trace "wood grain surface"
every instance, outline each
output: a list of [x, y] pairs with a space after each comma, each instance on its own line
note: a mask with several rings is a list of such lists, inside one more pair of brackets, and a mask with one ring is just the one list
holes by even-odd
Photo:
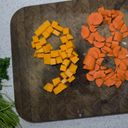
[[[109, 9], [118, 9], [122, 10], [126, 14], [125, 19], [127, 26], [128, 18], [128, 0], [74, 0], [72, 1], [53, 4], [43, 5], [28, 7], [23, 8], [16, 12], [11, 21], [11, 30], [12, 52], [13, 65], [14, 83], [15, 95], [16, 107], [19, 114], [22, 118], [28, 121], [33, 122], [40, 122], [55, 121], [60, 120], [73, 119], [106, 115], [126, 113], [128, 112], [128, 82], [124, 82], [121, 88], [117, 89], [114, 87], [108, 88], [104, 87], [98, 88], [94, 82], [89, 82], [85, 79], [85, 75], [86, 71], [82, 69], [82, 63], [84, 56], [87, 51], [91, 46], [85, 41], [81, 38], [80, 33], [81, 27], [85, 22], [88, 15], [102, 5]], [[44, 84], [48, 82], [53, 78], [58, 76], [59, 72], [59, 66], [52, 66], [44, 65], [42, 60], [34, 58], [33, 55], [34, 51], [31, 47], [31, 39], [36, 28], [47, 19], [53, 21], [51, 20], [56, 20], [63, 26], [70, 27], [72, 33], [75, 38], [76, 49], [80, 57], [79, 66], [76, 76], [76, 80], [71, 84], [69, 88], [59, 95], [56, 96], [50, 93], [45, 92], [42, 88]], [[56, 38], [52, 37], [50, 40], [53, 46], [57, 49], [60, 43]], [[100, 32], [105, 35], [106, 35], [104, 27]]]

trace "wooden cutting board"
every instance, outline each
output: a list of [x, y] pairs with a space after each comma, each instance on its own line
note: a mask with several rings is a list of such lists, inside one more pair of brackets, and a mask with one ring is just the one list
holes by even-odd
[[[11, 24], [12, 57], [13, 61], [14, 85], [15, 90], [15, 94], [16, 108], [20, 116], [24, 119], [28, 121], [35, 122], [40, 122], [55, 121], [60, 120], [73, 119], [106, 115], [126, 113], [128, 112], [128, 82], [124, 82], [121, 88], [117, 89], [114, 87], [108, 88], [104, 87], [98, 88], [94, 82], [89, 82], [85, 79], [85, 75], [86, 71], [82, 69], [82, 62], [84, 58], [84, 55], [91, 46], [85, 41], [81, 38], [80, 33], [81, 27], [85, 22], [88, 15], [102, 5], [109, 9], [121, 9], [125, 14], [125, 20], [128, 21], [127, 6], [128, 0], [75, 0], [68, 2], [63, 2], [54, 4], [42, 5], [27, 7], [23, 8], [16, 12], [12, 19]], [[53, 66], [44, 65], [42, 60], [33, 57], [34, 51], [31, 47], [31, 40], [34, 32], [38, 27], [42, 23], [46, 20], [54, 20], [58, 21], [61, 25], [66, 26], [70, 28], [72, 33], [75, 38], [76, 49], [80, 57], [79, 66], [76, 76], [76, 80], [71, 84], [69, 88], [62, 93], [56, 96], [50, 93], [45, 92], [42, 88], [45, 83], [50, 81], [53, 78], [58, 76], [59, 72], [59, 66]], [[52, 44], [56, 47], [60, 44], [58, 39], [52, 36], [51, 40]], [[100, 32], [104, 33], [104, 29]]]

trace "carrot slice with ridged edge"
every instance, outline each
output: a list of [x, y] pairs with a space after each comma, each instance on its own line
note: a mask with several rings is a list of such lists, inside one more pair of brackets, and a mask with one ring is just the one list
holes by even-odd
[[90, 33], [90, 32], [88, 28], [89, 27], [87, 27], [83, 25], [82, 28], [81, 33], [81, 37], [82, 35], [83, 39], [87, 39], [89, 37]]
[[96, 80], [96, 84], [98, 87], [102, 87], [101, 86], [103, 83], [104, 82], [103, 79], [99, 79], [101, 78], [97, 79]]
[[93, 25], [95, 25], [96, 26], [101, 24], [103, 20], [103, 18], [101, 14], [97, 12], [93, 12], [95, 13], [91, 13], [91, 15], [89, 15], [88, 20], [88, 24]]
[[102, 48], [105, 44], [104, 42], [100, 42], [94, 41], [94, 46], [98, 48]]

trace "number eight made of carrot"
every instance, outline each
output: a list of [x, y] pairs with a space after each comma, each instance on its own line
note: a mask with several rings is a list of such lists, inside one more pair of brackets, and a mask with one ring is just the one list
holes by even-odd
[[[128, 80], [128, 50], [120, 45], [121, 41], [125, 38], [128, 37], [128, 28], [124, 22], [123, 20], [124, 16], [124, 15], [121, 11], [117, 10], [107, 10], [103, 8], [105, 7], [100, 7], [97, 12], [94, 12], [89, 15], [87, 19], [87, 23], [86, 24], [82, 26], [81, 34], [82, 38], [89, 42], [92, 46], [88, 51], [83, 62], [84, 65], [83, 68], [90, 71], [86, 74], [86, 78], [90, 81], [95, 81], [97, 86], [100, 87], [104, 85], [108, 87], [115, 85], [118, 89], [121, 85], [123, 81]], [[108, 38], [103, 36], [97, 31], [99, 26], [103, 24], [107, 24], [109, 28], [109, 30], [111, 34]], [[107, 67], [108, 66], [103, 65], [103, 62], [106, 56], [113, 57], [115, 65], [115, 69]]]
[[[44, 64], [54, 66], [52, 65], [56, 65], [60, 64], [60, 76], [57, 77], [52, 79], [52, 80], [44, 85], [43, 84], [43, 89], [47, 91], [48, 92], [52, 92], [56, 95], [58, 94], [67, 88], [68, 88], [68, 84], [74, 81], [75, 79], [75, 75], [78, 67], [77, 65], [78, 59], [79, 61], [78, 55], [75, 50], [75, 47], [73, 41], [73, 37], [70, 33], [70, 32], [69, 28], [60, 26], [58, 22], [54, 21], [51, 22], [47, 20], [36, 30], [34, 34], [36, 34], [32, 37], [33, 39], [32, 44], [32, 48], [36, 49], [35, 50], [34, 57], [45, 60], [44, 61]], [[54, 50], [51, 44], [47, 42], [47, 39], [52, 35], [59, 37], [60, 40], [62, 44], [60, 46], [58, 50]]]

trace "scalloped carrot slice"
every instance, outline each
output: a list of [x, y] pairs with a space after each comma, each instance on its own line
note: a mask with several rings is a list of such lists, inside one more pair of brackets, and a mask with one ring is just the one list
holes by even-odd
[[121, 61], [119, 66], [121, 70], [127, 70], [127, 65], [123, 62]]
[[83, 39], [87, 39], [89, 37], [90, 33], [90, 32], [88, 28], [89, 27], [87, 27], [83, 25], [82, 28], [81, 33], [81, 37], [82, 35]]
[[116, 30], [113, 24], [111, 24], [113, 23], [109, 24], [109, 29], [112, 33], [113, 32]]
[[95, 69], [96, 71], [100, 69], [100, 67], [97, 63], [95, 66]]
[[91, 76], [88, 72], [86, 75], [87, 80], [92, 81], [94, 81], [95, 80], [92, 74]]
[[98, 58], [96, 62], [97, 64], [101, 65], [104, 59], [105, 58]]
[[94, 34], [92, 32], [87, 39], [90, 44], [93, 44], [94, 38]]
[[91, 13], [88, 18], [88, 24], [96, 25], [100, 25], [103, 21], [103, 18], [101, 14], [97, 12], [93, 12], [95, 13]]
[[105, 38], [102, 36], [97, 32], [94, 33], [95, 39], [96, 41], [101, 42], [105, 41]]
[[113, 36], [111, 36], [107, 38], [106, 41], [106, 42], [111, 43], [113, 39]]
[[125, 73], [125, 79], [128, 80], [128, 69]]
[[94, 33], [94, 31], [95, 33], [97, 29], [94, 25], [90, 25], [89, 28], [90, 31]]
[[97, 79], [96, 78], [96, 82], [95, 80], [97, 86], [100, 87], [101, 87], [101, 86], [103, 83], [104, 82], [103, 79], [99, 79], [101, 78]]
[[86, 65], [86, 69], [90, 70], [94, 69], [95, 63], [96, 62], [95, 58], [87, 54], [85, 58], [83, 63]]
[[116, 88], [119, 88], [121, 86], [122, 82], [123, 81], [118, 80], [118, 82], [117, 80], [115, 84]]
[[100, 70], [94, 73], [94, 77], [95, 79], [100, 78], [104, 78], [105, 76], [105, 74], [103, 70]]
[[120, 46], [116, 46], [113, 50], [113, 53], [115, 57], [117, 57], [121, 48]]
[[111, 47], [113, 48], [119, 45], [119, 42], [115, 41], [112, 41], [112, 43]]
[[119, 50], [118, 58], [123, 59], [125, 59], [126, 58], [128, 54], [128, 50], [122, 47], [120, 51]]
[[94, 41], [94, 46], [98, 48], [102, 48], [105, 44], [104, 42], [100, 42]]
[[117, 67], [118, 66], [119, 66], [121, 62], [121, 60], [117, 58], [115, 58], [114, 61]]
[[105, 74], [111, 73], [113, 71], [110, 67], [109, 69], [105, 70]]
[[128, 31], [124, 33], [123, 34], [123, 38], [124, 38], [128, 37]]
[[122, 40], [123, 36], [120, 32], [115, 32], [114, 36], [114, 40], [117, 41], [121, 42], [120, 41]]
[[127, 24], [123, 24], [123, 26], [121, 28], [120, 32], [123, 33], [127, 31], [128, 31], [128, 29], [126, 25]]

